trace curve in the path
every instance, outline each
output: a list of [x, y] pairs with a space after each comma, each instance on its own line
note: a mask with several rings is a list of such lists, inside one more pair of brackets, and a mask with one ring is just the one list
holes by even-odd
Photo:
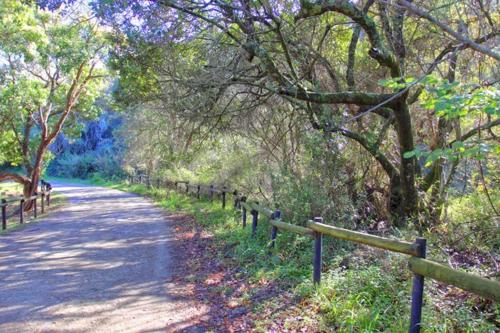
[[196, 307], [191, 301], [179, 296], [176, 290], [177, 286], [169, 280], [172, 264], [171, 255], [175, 250], [174, 240], [170, 231], [169, 220], [163, 211], [148, 200], [139, 196], [107, 188], [72, 184], [54, 183], [55, 190], [69, 198], [69, 203], [59, 210], [50, 214], [39, 222], [0, 236], [0, 332], [177, 332], [190, 327], [195, 317], [203, 316], [204, 309]]

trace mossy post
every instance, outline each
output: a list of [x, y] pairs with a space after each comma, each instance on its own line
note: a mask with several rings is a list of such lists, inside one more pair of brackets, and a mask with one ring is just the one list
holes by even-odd
[[[259, 214], [257, 210], [253, 209], [252, 210], [251, 212], [252, 216], [252, 237], [255, 237], [256, 235], [258, 220], [258, 216]], [[259, 204], [257, 201], [256, 204]]]
[[[242, 227], [244, 228], [246, 227], [247, 217], [247, 211], [245, 206], [241, 205], [242, 211]], [[242, 202], [246, 202], [246, 196], [242, 196], [240, 200]]]
[[[321, 278], [322, 256], [322, 233], [315, 231], [314, 234], [314, 248], [313, 271], [313, 283], [317, 285], [319, 285]], [[321, 217], [315, 217], [313, 222], [323, 223], [323, 218]]]
[[[273, 225], [271, 231], [271, 242], [270, 247], [273, 248], [275, 247], [276, 240], [278, 231], [278, 228], [277, 227]], [[271, 218], [273, 220], [279, 220], [281, 216], [281, 211], [276, 209]]]
[[[424, 276], [414, 273], [412, 289], [411, 315], [409, 333], [419, 333], [421, 325], [421, 319], [423, 300]], [[418, 257], [422, 258], [426, 258], [426, 239], [422, 238], [417, 238], [414, 244], [418, 245]]]
[[2, 223], [2, 230], [5, 230], [7, 226], [7, 217], [6, 212], [7, 204], [6, 199], [2, 199], [1, 201], [1, 205]]
[[[23, 198], [21, 198], [20, 203], [20, 213], [19, 211], [20, 224], [23, 224], [24, 222], [24, 205], [25, 199]], [[49, 191], [47, 198], [47, 204], [49, 207], [50, 197], [50, 193]]]

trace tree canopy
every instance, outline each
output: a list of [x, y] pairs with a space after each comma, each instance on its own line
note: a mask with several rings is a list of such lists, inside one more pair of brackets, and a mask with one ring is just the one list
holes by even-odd
[[0, 180], [11, 179], [21, 182], [25, 185], [25, 193], [29, 194], [36, 190], [42, 168], [43, 160], [48, 158], [47, 149], [61, 131], [67, 121], [96, 117], [98, 110], [93, 103], [102, 91], [107, 73], [103, 60], [108, 43], [106, 37], [99, 24], [84, 14], [77, 12], [69, 12], [63, 15], [61, 11], [49, 12], [35, 6], [16, 1], [4, 0], [0, 9], [0, 55], [2, 59], [0, 95], [0, 120], [3, 130], [0, 135], [0, 141], [3, 149], [0, 155], [0, 163], [8, 162], [13, 166], [22, 165], [26, 171], [27, 176], [6, 172], [0, 173]]

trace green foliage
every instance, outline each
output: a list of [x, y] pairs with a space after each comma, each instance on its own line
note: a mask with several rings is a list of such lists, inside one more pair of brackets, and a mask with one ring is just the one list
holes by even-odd
[[7, 162], [13, 165], [21, 164], [27, 170], [38, 170], [37, 161], [49, 161], [51, 156], [45, 154], [47, 146], [59, 132], [62, 124], [74, 128], [78, 119], [87, 119], [95, 117], [101, 110], [95, 106], [95, 101], [102, 92], [108, 72], [103, 62], [108, 44], [107, 33], [101, 29], [94, 19], [88, 17], [88, 13], [78, 8], [50, 11], [41, 9], [32, 2], [3, 0], [0, 5], [0, 57], [3, 61], [0, 70], [0, 121], [2, 128], [0, 135], [0, 164]]
[[16, 166], [23, 161], [22, 160], [19, 146], [17, 144], [15, 135], [14, 131], [10, 130], [4, 130], [0, 132], [0, 166], [6, 163], [10, 163], [11, 166]]
[[383, 79], [379, 81], [379, 85], [389, 88], [398, 90], [406, 88], [415, 84], [417, 80], [415, 78], [411, 77], [406, 77], [408, 78], [393, 78]]
[[500, 91], [493, 87], [482, 87], [471, 84], [461, 84], [458, 82], [451, 83], [446, 80], [439, 80], [432, 76], [428, 76], [425, 81], [425, 89], [421, 98], [421, 105], [426, 109], [434, 111], [436, 116], [448, 119], [462, 118], [468, 115], [472, 115], [477, 116], [482, 113], [496, 116], [500, 115], [499, 101], [500, 99]]
[[[456, 82], [451, 83], [446, 80], [438, 79], [434, 76], [427, 76], [423, 81], [425, 88], [421, 96], [421, 106], [426, 109], [432, 111], [436, 117], [440, 117], [449, 121], [460, 121], [464, 127], [471, 124], [481, 123], [481, 118], [498, 117], [500, 113], [499, 100], [500, 102], [500, 90], [494, 87], [480, 87], [469, 84], [460, 84]], [[436, 148], [431, 151], [421, 148], [417, 148], [412, 151], [405, 152], [403, 157], [408, 158], [416, 157], [425, 159], [424, 166], [429, 167], [439, 160], [455, 161], [467, 158], [472, 159], [483, 160], [487, 156], [492, 153], [498, 156], [500, 149], [500, 144], [484, 140], [477, 136], [475, 140], [464, 141], [470, 137], [463, 138], [458, 136], [447, 148]]]

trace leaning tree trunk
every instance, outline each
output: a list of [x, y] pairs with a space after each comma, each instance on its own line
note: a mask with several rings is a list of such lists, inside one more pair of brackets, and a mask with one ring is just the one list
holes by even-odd
[[[44, 156], [48, 146], [48, 142], [45, 142], [47, 140], [43, 140], [44, 142], [40, 143], [34, 163], [31, 169], [30, 178], [30, 182], [24, 183], [23, 194], [26, 199], [34, 195], [38, 192], [38, 186], [43, 165], [43, 156]], [[24, 208], [25, 212], [31, 210], [33, 206], [33, 201], [26, 201]]]

